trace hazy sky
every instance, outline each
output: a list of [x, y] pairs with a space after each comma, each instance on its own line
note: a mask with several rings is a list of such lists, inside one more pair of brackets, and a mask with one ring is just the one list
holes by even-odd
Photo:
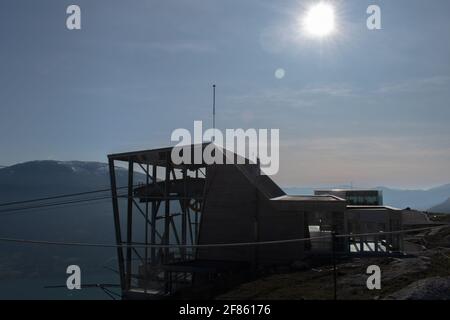
[[[219, 128], [280, 128], [281, 170], [275, 180], [284, 186], [320, 186], [352, 183], [357, 186], [378, 186], [425, 187], [450, 182], [450, 89], [450, 2], [446, 0], [333, 1], [337, 14], [338, 31], [325, 41], [303, 37], [296, 22], [313, 1], [199, 0], [121, 1], [1, 0], [0, 5], [0, 166], [37, 159], [80, 160], [105, 161], [108, 153], [170, 145], [170, 133], [177, 128], [192, 129], [194, 120], [211, 121], [211, 84], [217, 83], [217, 123]], [[77, 31], [66, 30], [66, 7], [72, 3], [80, 5], [82, 12], [82, 29]], [[382, 8], [382, 30], [370, 31], [366, 28], [366, 7], [375, 3]], [[286, 70], [285, 78], [277, 79], [273, 74], [279, 68]]]

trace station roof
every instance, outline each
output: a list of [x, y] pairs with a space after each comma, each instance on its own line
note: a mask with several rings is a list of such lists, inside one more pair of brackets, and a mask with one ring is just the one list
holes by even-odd
[[[211, 141], [206, 143], [181, 146], [176, 146], [145, 150], [134, 151], [122, 153], [109, 154], [108, 156], [109, 160], [139, 163], [142, 164], [154, 165], [162, 167], [170, 166], [176, 168], [187, 167], [192, 169], [204, 167], [208, 165], [203, 158], [203, 152], [206, 147], [211, 144]], [[177, 148], [180, 153], [182, 149], [191, 148], [191, 160], [188, 165], [184, 164], [178, 165], [173, 163], [171, 157], [172, 150]], [[216, 152], [221, 152], [224, 158], [225, 159], [233, 156], [243, 158], [246, 164], [254, 164], [248, 159], [242, 157], [228, 150], [222, 148], [214, 144]], [[202, 154], [200, 161], [194, 161], [194, 153], [200, 151]]]
[[335, 189], [319, 189], [313, 190], [316, 192], [379, 192], [382, 190], [374, 189], [342, 189], [339, 188]]
[[323, 202], [336, 201], [341, 202], [345, 202], [345, 199], [340, 198], [336, 196], [330, 195], [284, 195], [279, 197], [271, 199], [271, 200], [276, 201], [304, 201]]
[[132, 162], [141, 164], [161, 166], [164, 167], [171, 163], [171, 153], [174, 147], [167, 147], [163, 148], [159, 148], [155, 149], [134, 151], [121, 153], [111, 154], [108, 155], [108, 159], [116, 161]]
[[348, 204], [347, 209], [352, 210], [360, 209], [369, 210], [389, 210], [398, 211], [402, 211], [402, 209], [397, 208], [389, 206], [369, 205], [349, 205]]
[[341, 212], [345, 211], [346, 206], [347, 202], [343, 199], [336, 196], [330, 195], [325, 195], [321, 196], [315, 195], [314, 196], [308, 195], [285, 195], [270, 199], [271, 203], [279, 210], [284, 211], [322, 211]]

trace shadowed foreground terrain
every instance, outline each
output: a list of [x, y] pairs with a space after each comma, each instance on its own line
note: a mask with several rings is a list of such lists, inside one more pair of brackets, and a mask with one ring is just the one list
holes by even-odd
[[[423, 300], [450, 299], [450, 226], [447, 225], [429, 232], [415, 235], [408, 240], [414, 250], [404, 257], [355, 258], [339, 262], [337, 266], [337, 298], [345, 300], [350, 299], [419, 299]], [[220, 299], [283, 299], [318, 300], [333, 299], [333, 268], [331, 263], [313, 268], [309, 268], [304, 265], [298, 264], [303, 270], [295, 271], [295, 265], [281, 273], [270, 275], [255, 281], [244, 284], [235, 289], [216, 297]], [[378, 265], [381, 270], [381, 290], [368, 290], [366, 286], [367, 277], [366, 270], [369, 265]]]

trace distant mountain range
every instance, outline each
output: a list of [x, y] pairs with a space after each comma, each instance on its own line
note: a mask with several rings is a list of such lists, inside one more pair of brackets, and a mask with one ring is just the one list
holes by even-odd
[[[102, 189], [106, 189], [110, 186], [108, 165], [104, 163], [94, 162], [70, 161], [56, 161], [46, 160], [44, 161], [34, 161], [22, 163], [0, 169], [0, 201], [11, 201], [56, 195], [63, 193], [71, 193]], [[118, 185], [121, 183], [126, 185], [127, 177], [127, 170], [118, 167], [117, 174]]]
[[[104, 198], [95, 201], [15, 211], [14, 209], [40, 205], [36, 202], [10, 206], [0, 206], [0, 237], [61, 241], [115, 243], [112, 209], [110, 191], [49, 201], [50, 203], [83, 199], [90, 197]], [[74, 161], [33, 161], [0, 168], [0, 204], [2, 203], [106, 189], [110, 189], [109, 169], [106, 163]], [[51, 246], [4, 243], [0, 243], [0, 289], [2, 286], [2, 280], [7, 281], [13, 279], [38, 279], [60, 277], [65, 277], [65, 270], [69, 264], [79, 264], [85, 274], [94, 273], [110, 273], [113, 278], [117, 277], [113, 272], [105, 270], [104, 266], [117, 268], [116, 251], [111, 249]], [[127, 169], [117, 168], [116, 177], [118, 186], [127, 186]], [[136, 173], [136, 181], [145, 181], [144, 175]], [[3, 295], [0, 290], [0, 300]]]
[[400, 208], [404, 208], [408, 207], [419, 210], [423, 210], [433, 212], [436, 205], [442, 203], [450, 197], [450, 184], [446, 184], [441, 186], [425, 190], [408, 190], [394, 189], [383, 187], [376, 188], [383, 191], [383, 196], [385, 204]]

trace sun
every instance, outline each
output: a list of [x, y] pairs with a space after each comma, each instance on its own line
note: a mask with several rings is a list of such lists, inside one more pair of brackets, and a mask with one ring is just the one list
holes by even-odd
[[335, 14], [333, 6], [324, 2], [320, 2], [309, 9], [304, 17], [302, 21], [303, 28], [306, 32], [310, 36], [322, 38], [331, 35], [335, 30]]

